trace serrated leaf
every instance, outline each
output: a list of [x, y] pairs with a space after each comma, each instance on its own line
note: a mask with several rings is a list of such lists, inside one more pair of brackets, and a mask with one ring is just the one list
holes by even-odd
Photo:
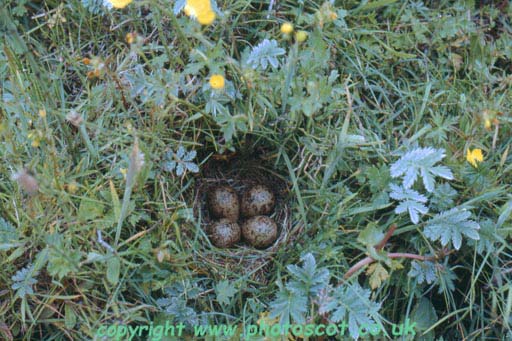
[[398, 160], [391, 165], [390, 170], [392, 178], [403, 177], [402, 184], [406, 189], [412, 188], [418, 176], [421, 176], [425, 189], [429, 192], [433, 192], [435, 187], [435, 181], [434, 176], [436, 176], [449, 180], [453, 179], [453, 174], [446, 166], [433, 166], [445, 157], [444, 149], [436, 149], [429, 147], [425, 148], [416, 148], [406, 153]]
[[371, 291], [363, 288], [357, 283], [342, 286], [336, 287], [332, 300], [325, 305], [325, 310], [332, 313], [330, 318], [333, 322], [337, 322], [348, 319], [349, 332], [351, 337], [355, 338], [359, 338], [359, 328], [362, 326], [368, 326], [376, 323], [381, 325], [381, 318], [378, 312], [381, 305], [370, 300]]
[[382, 282], [388, 279], [389, 278], [389, 274], [385, 268], [379, 263], [374, 263], [369, 266], [367, 270], [367, 275], [370, 275], [369, 281], [371, 289], [374, 290], [381, 286]]
[[229, 303], [231, 298], [235, 295], [237, 291], [233, 284], [226, 280], [222, 280], [224, 281], [220, 281], [215, 287], [215, 289], [217, 296], [217, 300], [220, 304], [224, 305], [228, 305]]
[[19, 232], [14, 226], [0, 216], [0, 251], [5, 251], [10, 249], [21, 245]]
[[299, 295], [297, 292], [293, 292], [289, 290], [284, 289], [277, 292], [276, 299], [271, 304], [271, 308], [269, 316], [272, 319], [278, 317], [281, 325], [290, 324], [291, 321], [298, 324], [302, 324], [305, 323], [305, 315], [307, 311], [307, 297], [303, 295]]
[[172, 160], [170, 161], [164, 162], [163, 167], [165, 171], [171, 172], [176, 168], [177, 162]]
[[479, 254], [490, 253], [496, 250], [494, 245], [499, 241], [497, 234], [497, 226], [491, 220], [487, 219], [480, 223], [481, 228], [478, 233], [481, 239], [475, 240], [469, 240], [470, 245], [476, 245], [476, 249]]
[[184, 147], [180, 145], [177, 150], [176, 155], [177, 158], [181, 160], [182, 160], [185, 154], [185, 152], [186, 152]]
[[176, 175], [179, 176], [183, 175], [184, 171], [185, 171], [185, 167], [184, 164], [180, 163], [178, 163], [176, 167]]
[[453, 270], [445, 266], [441, 266], [439, 271], [438, 272], [438, 280], [439, 286], [438, 291], [439, 295], [445, 291], [452, 291], [455, 289], [455, 285], [454, 281], [458, 278], [457, 277], [453, 271]]
[[382, 232], [382, 228], [378, 228], [373, 224], [369, 224], [365, 229], [360, 232], [358, 237], [357, 240], [368, 248], [373, 247], [381, 241], [384, 236], [384, 233]]
[[38, 275], [38, 271], [34, 270], [34, 265], [30, 264], [18, 271], [11, 278], [13, 282], [11, 288], [16, 291], [16, 295], [22, 298], [28, 295], [33, 295], [34, 293], [33, 289], [33, 285], [39, 282], [34, 278]]
[[188, 171], [195, 173], [199, 172], [199, 168], [195, 163], [191, 162], [185, 162], [185, 165]]
[[476, 222], [468, 219], [472, 214], [464, 209], [454, 208], [452, 209], [438, 214], [428, 221], [424, 231], [426, 236], [433, 241], [440, 240], [442, 245], [445, 246], [451, 241], [456, 250], [460, 249], [462, 242], [462, 235], [474, 240], [478, 240], [480, 238], [478, 232], [480, 228], [479, 224]]
[[391, 198], [402, 201], [395, 209], [395, 213], [400, 214], [406, 212], [408, 212], [412, 222], [416, 225], [419, 221], [420, 215], [424, 215], [428, 212], [428, 208], [423, 203], [427, 202], [427, 198], [423, 195], [414, 190], [403, 187], [398, 186], [394, 184], [390, 184], [391, 191], [390, 196]]
[[288, 289], [294, 292], [316, 295], [327, 283], [329, 276], [329, 272], [327, 269], [323, 268], [318, 269], [314, 257], [310, 252], [300, 258], [303, 262], [303, 266], [301, 267], [294, 265], [288, 265], [287, 269], [291, 274], [294, 279], [287, 284]]
[[269, 64], [276, 68], [279, 66], [278, 56], [285, 54], [285, 50], [278, 47], [278, 44], [276, 40], [272, 40], [264, 39], [263, 41], [253, 48], [248, 57], [246, 63], [250, 66], [255, 69], [261, 67], [262, 70], [266, 70]]
[[438, 210], [444, 210], [448, 209], [452, 207], [454, 203], [454, 199], [457, 193], [449, 184], [445, 183], [436, 187], [436, 188], [431, 199], [431, 206]]
[[191, 161], [196, 157], [197, 153], [195, 150], [193, 150], [189, 152], [183, 157], [183, 159], [181, 160], [186, 161]]
[[408, 274], [409, 277], [416, 279], [417, 283], [421, 284], [421, 283], [425, 282], [430, 285], [431, 283], [437, 281], [437, 277], [436, 272], [435, 263], [428, 261], [421, 262], [413, 261], [411, 264], [411, 268]]

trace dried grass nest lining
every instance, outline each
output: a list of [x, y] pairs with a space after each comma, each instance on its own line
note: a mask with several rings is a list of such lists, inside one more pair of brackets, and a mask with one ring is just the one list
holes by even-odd
[[[264, 285], [268, 284], [268, 273], [272, 265], [272, 255], [278, 250], [293, 242], [297, 235], [297, 231], [291, 231], [300, 227], [292, 224], [289, 204], [288, 200], [290, 192], [287, 181], [281, 176], [277, 174], [261, 160], [257, 159], [247, 160], [236, 159], [227, 161], [211, 160], [203, 167], [201, 177], [197, 179], [194, 191], [193, 201], [194, 217], [200, 221], [203, 232], [213, 220], [207, 206], [207, 194], [209, 189], [217, 185], [227, 185], [232, 186], [240, 196], [245, 190], [254, 185], [261, 184], [266, 185], [275, 194], [276, 204], [270, 217], [276, 222], [278, 229], [278, 237], [272, 245], [265, 249], [256, 249], [242, 240], [233, 247], [221, 249], [217, 248], [211, 248], [206, 241], [199, 239], [200, 247], [191, 248], [197, 250], [195, 262], [196, 271], [211, 274], [231, 272], [235, 277], [243, 273], [252, 280]], [[239, 224], [243, 223], [244, 218], [240, 217]]]
[[[236, 246], [230, 249], [225, 249], [226, 253], [238, 254], [243, 253], [247, 255], [251, 253], [257, 254], [261, 257], [262, 253], [272, 253], [278, 249], [281, 244], [288, 242], [291, 225], [290, 207], [287, 201], [289, 194], [289, 189], [287, 185], [286, 180], [264, 165], [261, 160], [241, 160], [221, 161], [213, 160], [209, 161], [203, 169], [202, 177], [196, 181], [193, 206], [196, 219], [200, 220], [204, 232], [206, 228], [214, 219], [210, 214], [207, 205], [207, 194], [211, 188], [220, 185], [229, 185], [240, 195], [246, 190], [255, 185], [259, 184], [267, 186], [275, 195], [276, 203], [273, 211], [270, 217], [276, 222], [278, 229], [278, 237], [274, 243], [266, 249], [260, 250], [256, 249], [242, 241], [236, 244]], [[244, 218], [240, 217], [239, 224], [241, 225]]]

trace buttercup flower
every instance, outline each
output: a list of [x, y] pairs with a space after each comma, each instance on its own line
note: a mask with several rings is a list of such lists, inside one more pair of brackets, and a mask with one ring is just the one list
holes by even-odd
[[184, 8], [184, 11], [187, 16], [194, 17], [198, 20], [199, 23], [203, 25], [208, 25], [212, 24], [215, 19], [216, 15], [211, 6], [210, 0], [187, 0], [186, 4]]
[[308, 37], [308, 33], [305, 31], [301, 30], [301, 31], [296, 32], [295, 37], [296, 41], [300, 43], [306, 41], [306, 40]]
[[137, 34], [133, 32], [130, 32], [126, 34], [125, 39], [128, 44], [132, 44], [134, 43], [137, 36]]
[[134, 0], [108, 0], [108, 1], [112, 6], [112, 7], [116, 8], [121, 9], [125, 7], [133, 1]]
[[482, 150], [477, 148], [477, 149], [472, 150], [468, 149], [466, 157], [467, 161], [475, 167], [478, 167], [478, 163], [483, 161], [483, 157]]
[[215, 12], [212, 11], [212, 10], [201, 13], [199, 16], [198, 14], [197, 18], [198, 22], [203, 25], [209, 25], [213, 23], [216, 17]]
[[484, 125], [486, 129], [490, 129], [491, 127], [491, 120], [487, 118], [488, 119], [485, 119]]
[[222, 89], [223, 89], [225, 84], [225, 80], [223, 76], [221, 75], [215, 74], [210, 77], [209, 83], [212, 88], [217, 90]]
[[289, 34], [293, 32], [293, 26], [292, 24], [287, 22], [282, 24], [280, 29], [283, 34]]

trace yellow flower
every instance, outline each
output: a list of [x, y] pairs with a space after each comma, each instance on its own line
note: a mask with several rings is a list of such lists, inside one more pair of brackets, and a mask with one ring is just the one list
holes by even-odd
[[222, 89], [224, 88], [225, 84], [225, 80], [223, 76], [218, 74], [215, 74], [210, 77], [209, 83], [212, 88], [217, 90]]
[[108, 0], [113, 7], [116, 8], [121, 9], [125, 7], [133, 1], [134, 0]]
[[133, 32], [131, 32], [126, 34], [125, 39], [128, 44], [133, 44], [135, 41], [137, 34]]
[[195, 11], [193, 7], [187, 4], [184, 7], [184, 13], [188, 16], [193, 16], [195, 17], [196, 15]]
[[213, 23], [216, 17], [215, 12], [211, 10], [199, 14], [197, 17], [198, 22], [203, 25], [209, 25]]
[[475, 167], [479, 166], [478, 165], [478, 162], [482, 162], [483, 161], [483, 157], [482, 150], [477, 148], [477, 149], [472, 150], [468, 149], [466, 157], [467, 161]]
[[45, 109], [40, 109], [38, 113], [41, 118], [46, 118], [46, 114], [47, 114]]
[[68, 192], [72, 194], [76, 193], [78, 189], [78, 185], [75, 181], [71, 182], [67, 184], [67, 188]]
[[282, 24], [280, 29], [283, 34], [289, 34], [293, 32], [293, 28], [294, 29], [292, 24], [287, 22]]
[[38, 131], [33, 131], [29, 133], [28, 133], [27, 137], [31, 140], [31, 146], [35, 148], [39, 147], [40, 146], [41, 138], [41, 133]]
[[295, 37], [296, 41], [300, 43], [301, 43], [307, 40], [308, 37], [308, 33], [305, 31], [301, 30], [301, 31], [296, 32]]
[[212, 24], [216, 17], [215, 13], [211, 6], [210, 0], [187, 0], [184, 9], [185, 15], [196, 18], [200, 24], [204, 25], [208, 25]]
[[127, 171], [127, 169], [125, 168], [120, 168], [120, 170], [119, 170], [122, 175], [123, 175], [124, 179], [126, 179]]

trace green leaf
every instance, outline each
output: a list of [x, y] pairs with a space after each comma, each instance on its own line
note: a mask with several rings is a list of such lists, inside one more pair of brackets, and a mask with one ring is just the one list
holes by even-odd
[[403, 187], [407, 189], [411, 188], [419, 175], [423, 179], [423, 183], [427, 192], [433, 192], [435, 184], [434, 175], [449, 180], [453, 180], [453, 173], [446, 166], [433, 166], [445, 157], [445, 153], [444, 149], [437, 149], [429, 147], [426, 148], [416, 148], [407, 152], [398, 160], [391, 165], [390, 171], [392, 178], [403, 177]]
[[478, 223], [468, 219], [471, 215], [471, 213], [464, 209], [455, 208], [438, 214], [428, 221], [424, 231], [426, 236], [433, 241], [440, 239], [442, 245], [445, 246], [451, 241], [456, 250], [460, 249], [462, 242], [462, 235], [474, 240], [479, 240], [480, 238], [478, 231], [480, 227]]
[[428, 284], [430, 284], [437, 281], [436, 267], [435, 263], [428, 261], [421, 262], [413, 261], [411, 264], [411, 268], [408, 274], [408, 277], [415, 278], [418, 284], [425, 282]]
[[497, 225], [493, 223], [490, 219], [486, 219], [480, 223], [480, 228], [479, 232], [480, 240], [470, 240], [467, 242], [471, 245], [475, 245], [478, 253], [482, 255], [486, 252], [491, 253], [495, 251], [495, 245], [500, 239], [498, 236], [498, 232]]
[[373, 223], [369, 223], [366, 228], [360, 232], [358, 237], [357, 240], [368, 248], [372, 248], [377, 244], [383, 239], [384, 235], [381, 228], [379, 228]]
[[39, 282], [34, 278], [38, 275], [38, 271], [34, 270], [34, 265], [31, 264], [18, 271], [17, 271], [15, 275], [11, 277], [13, 284], [11, 285], [11, 289], [16, 290], [16, 296], [23, 298], [28, 295], [33, 295], [34, 293], [33, 289], [33, 285]]
[[[418, 331], [425, 331], [438, 321], [438, 317], [434, 307], [430, 300], [424, 297], [421, 297], [416, 304], [413, 309], [411, 313], [411, 322], [416, 323], [416, 327]], [[423, 336], [427, 337], [426, 335]]]
[[308, 253], [301, 258], [303, 262], [303, 266], [301, 267], [294, 265], [288, 265], [287, 268], [291, 274], [293, 279], [287, 283], [286, 288], [294, 292], [309, 294], [314, 295], [319, 293], [326, 285], [329, 279], [329, 271], [324, 268], [317, 268], [316, 261], [311, 253]]
[[237, 291], [233, 284], [229, 283], [230, 282], [226, 280], [222, 280], [224, 281], [220, 281], [215, 287], [215, 289], [217, 296], [217, 300], [220, 304], [224, 305], [228, 305], [231, 298], [235, 295]]
[[71, 329], [76, 325], [77, 319], [76, 315], [74, 311], [71, 306], [72, 305], [66, 304], [65, 305], [65, 311], [64, 320], [66, 328]]
[[290, 324], [292, 320], [296, 323], [299, 324], [305, 323], [305, 315], [307, 311], [307, 306], [308, 300], [305, 293], [293, 292], [289, 290], [281, 288], [277, 294], [275, 299], [271, 304], [271, 308], [269, 316], [271, 319], [279, 317], [279, 323], [282, 325]]
[[78, 212], [78, 219], [83, 222], [88, 220], [92, 220], [102, 215], [103, 213], [103, 205], [101, 202], [86, 197], [81, 200]]
[[115, 256], [112, 256], [107, 262], [107, 279], [110, 284], [115, 285], [117, 284], [119, 280], [120, 270], [120, 266], [121, 266], [119, 257]]
[[498, 228], [500, 227], [508, 220], [512, 213], [512, 200], [509, 200], [502, 206], [500, 210], [500, 214], [496, 224]]
[[80, 252], [74, 250], [70, 250], [66, 247], [58, 250], [51, 248], [49, 254], [47, 270], [51, 276], [56, 276], [61, 279], [70, 273], [77, 272], [79, 269], [79, 264], [81, 256]]
[[86, 263], [96, 262], [100, 261], [101, 262], [105, 261], [107, 257], [104, 255], [94, 252], [89, 252], [87, 255]]
[[57, 276], [60, 280], [69, 273], [78, 271], [80, 258], [81, 258], [81, 253], [72, 249], [64, 240], [63, 234], [55, 233], [47, 236], [46, 241], [48, 244], [48, 264], [47, 269], [51, 276]]
[[334, 293], [331, 299], [322, 308], [322, 312], [332, 312], [330, 318], [334, 323], [348, 319], [348, 325], [350, 336], [354, 338], [359, 338], [359, 327], [377, 324], [382, 325], [379, 311], [381, 304], [370, 300], [371, 291], [363, 288], [357, 283], [354, 284], [342, 285], [334, 289]]
[[245, 63], [255, 69], [260, 68], [265, 71], [269, 65], [276, 69], [279, 65], [278, 56], [285, 54], [285, 50], [279, 47], [276, 40], [272, 40], [264, 39], [263, 41], [253, 48], [248, 57]]
[[7, 221], [0, 217], [0, 251], [5, 251], [18, 246], [23, 245], [19, 240], [21, 238], [17, 229], [11, 224]]

